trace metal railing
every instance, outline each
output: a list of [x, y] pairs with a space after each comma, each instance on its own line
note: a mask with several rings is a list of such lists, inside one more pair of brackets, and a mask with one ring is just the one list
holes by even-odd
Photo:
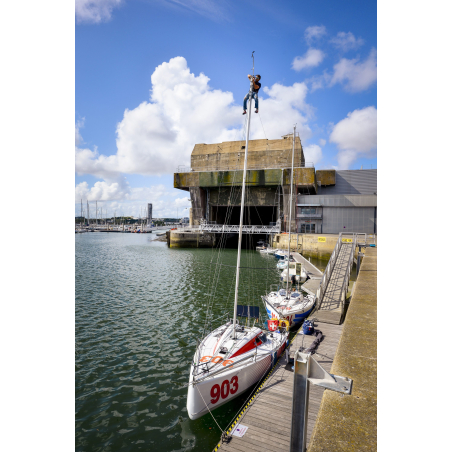
[[348, 292], [348, 287], [351, 273], [354, 261], [354, 251], [358, 242], [358, 236], [361, 236], [361, 241], [364, 235], [364, 244], [366, 240], [366, 234], [362, 233], [340, 233], [335, 248], [322, 278], [320, 287], [317, 292], [317, 306], [316, 310], [319, 310], [322, 304], [325, 293], [328, 287], [329, 282], [337, 261], [340, 252], [343, 245], [348, 245], [349, 241], [343, 240], [349, 238], [345, 236], [351, 236], [352, 241], [349, 259], [340, 291], [339, 299], [342, 311], [344, 309], [346, 297]]
[[351, 272], [353, 267], [354, 259], [354, 253], [357, 243], [357, 238], [358, 234], [353, 234], [353, 239], [352, 246], [346, 272], [341, 289], [340, 298], [341, 308], [343, 312], [345, 304], [346, 298], [348, 292], [348, 288], [350, 277]]
[[[237, 165], [232, 166], [228, 166], [218, 165], [201, 169], [194, 169], [188, 166], [182, 165], [178, 165], [176, 173], [195, 172], [223, 171], [239, 171], [243, 168], [238, 168]], [[246, 170], [255, 170], [278, 169], [288, 169], [292, 168], [285, 163], [280, 165], [276, 164], [269, 168], [260, 166], [248, 166]], [[300, 168], [304, 168], [309, 167], [309, 168], [314, 167], [314, 162], [306, 162], [300, 166], [295, 167], [294, 169]]]
[[367, 238], [368, 238], [366, 233], [355, 233], [356, 237], [356, 243], [360, 245], [366, 245], [367, 243]]
[[316, 310], [319, 310], [322, 302], [323, 298], [325, 292], [333, 270], [342, 245], [342, 233], [339, 233], [339, 237], [332, 254], [323, 275], [320, 285], [319, 289], [317, 291], [317, 306]]
[[[201, 231], [215, 233], [234, 233], [239, 232], [239, 225], [223, 225], [207, 224], [205, 223], [200, 225], [198, 229]], [[281, 228], [280, 224], [272, 226], [248, 226], [244, 225], [242, 228], [242, 233], [255, 234], [272, 234], [281, 232]]]

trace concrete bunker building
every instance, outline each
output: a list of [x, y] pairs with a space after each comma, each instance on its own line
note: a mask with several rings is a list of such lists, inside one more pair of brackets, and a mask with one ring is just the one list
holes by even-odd
[[[377, 233], [377, 170], [355, 170], [337, 171], [333, 169], [316, 171], [312, 163], [306, 162], [299, 136], [296, 136], [294, 163], [294, 196], [292, 202], [292, 231], [300, 233], [335, 234], [342, 232], [363, 232], [371, 234]], [[192, 152], [190, 168], [179, 167], [174, 176], [174, 187], [189, 192], [191, 201], [190, 225], [197, 226], [203, 221], [212, 223], [238, 225], [239, 221], [245, 145], [244, 140], [210, 144], [196, 144]], [[291, 133], [276, 140], [249, 140], [244, 219], [244, 225], [274, 225], [280, 222], [282, 232], [288, 231], [291, 165], [293, 140]]]

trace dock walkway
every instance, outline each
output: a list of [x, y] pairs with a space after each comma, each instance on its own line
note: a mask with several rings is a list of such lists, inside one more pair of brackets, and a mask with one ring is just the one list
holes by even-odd
[[302, 263], [309, 277], [308, 281], [307, 281], [301, 286], [305, 289], [307, 289], [315, 295], [320, 286], [323, 275], [323, 273], [309, 261], [304, 257], [300, 254], [296, 252], [291, 252], [291, 254], [294, 258], [297, 263]]
[[317, 302], [315, 316], [320, 322], [338, 324], [342, 322], [345, 311], [345, 304], [349, 286], [350, 276], [353, 265], [353, 261], [356, 247], [361, 239], [361, 234], [353, 233], [342, 234], [341, 233], [324, 273], [317, 295]]
[[[286, 364], [285, 355], [282, 355], [271, 373], [261, 388], [255, 395], [248, 407], [241, 416], [237, 419], [237, 423], [249, 427], [244, 436], [240, 438], [233, 435], [229, 443], [223, 443], [214, 450], [245, 452], [274, 452], [290, 451], [290, 435], [292, 411], [293, 377], [292, 364]], [[318, 353], [313, 356], [328, 372], [330, 370], [342, 330], [342, 325], [336, 325], [324, 323], [315, 323], [316, 328], [324, 333], [324, 338], [317, 349]], [[308, 422], [308, 443], [314, 427], [323, 393], [326, 389], [310, 384]], [[292, 359], [295, 351], [301, 347], [308, 348], [314, 340], [313, 336], [307, 336], [303, 335], [300, 328], [291, 344], [289, 352]]]
[[321, 321], [335, 323], [340, 323], [344, 307], [341, 298], [341, 294], [344, 280], [347, 276], [347, 272], [350, 262], [350, 253], [354, 253], [354, 246], [350, 243], [342, 243], [341, 247], [325, 292], [323, 296], [319, 310], [316, 315]]

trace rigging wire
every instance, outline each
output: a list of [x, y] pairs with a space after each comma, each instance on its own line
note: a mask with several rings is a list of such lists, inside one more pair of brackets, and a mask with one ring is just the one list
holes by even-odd
[[[207, 304], [207, 312], [203, 332], [205, 335], [209, 323], [208, 316], [210, 310], [213, 309], [213, 302], [216, 297], [216, 295], [220, 274], [221, 266], [218, 265], [223, 251], [225, 247], [226, 239], [226, 233], [221, 233], [217, 248], [217, 257], [214, 274], [212, 280], [210, 294]], [[236, 199], [234, 199], [237, 195], [236, 178], [238, 169], [240, 162], [240, 152], [237, 156], [235, 172], [233, 170], [233, 178], [232, 185], [225, 217], [225, 225], [229, 222], [231, 218], [233, 210], [233, 207], [236, 203]], [[243, 121], [242, 130], [242, 138], [244, 134], [245, 121]], [[222, 184], [220, 179], [219, 184], [219, 196]], [[213, 261], [213, 249], [212, 251], [211, 265]], [[218, 215], [218, 208], [217, 213]]]

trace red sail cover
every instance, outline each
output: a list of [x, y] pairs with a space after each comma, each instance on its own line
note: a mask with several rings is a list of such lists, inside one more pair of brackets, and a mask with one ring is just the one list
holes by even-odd
[[276, 331], [276, 330], [278, 327], [278, 319], [272, 319], [268, 320], [268, 327], [269, 331]]

